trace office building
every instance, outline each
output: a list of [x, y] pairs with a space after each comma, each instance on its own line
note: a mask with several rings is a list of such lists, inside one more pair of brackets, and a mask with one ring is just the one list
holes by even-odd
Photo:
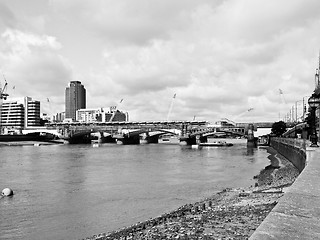
[[3, 102], [2, 104], [1, 115], [0, 120], [1, 118], [1, 133], [8, 133], [6, 129], [13, 129], [18, 132], [20, 132], [24, 127], [24, 107], [23, 103], [20, 103], [16, 101], [11, 101], [9, 102]]
[[[103, 111], [102, 109], [80, 109], [76, 111], [76, 121], [79, 122], [89, 123], [98, 122], [98, 120], [100, 117]], [[101, 122], [100, 120], [99, 122]]]
[[24, 105], [25, 109], [25, 123], [24, 127], [27, 128], [29, 127], [40, 126], [40, 103], [39, 101], [31, 100], [33, 99], [29, 97], [25, 97], [24, 101], [25, 101]]
[[71, 81], [67, 87], [66, 86], [65, 95], [65, 118], [68, 119], [72, 119], [74, 122], [76, 119], [76, 111], [80, 109], [85, 109], [86, 107], [86, 90], [80, 81]]
[[118, 110], [114, 110], [114, 111], [105, 112], [103, 115], [102, 121], [107, 122], [114, 122], [129, 121], [129, 117], [127, 112], [125, 113]]
[[53, 117], [53, 122], [63, 122], [65, 118], [65, 112], [60, 112], [62, 113], [58, 113], [54, 116]]
[[11, 99], [3, 102], [1, 106], [0, 124], [1, 128], [1, 133], [7, 133], [11, 132], [20, 133], [22, 129], [25, 129], [29, 127], [40, 126], [40, 102], [33, 100], [29, 97], [18, 99]]
[[89, 123], [98, 122], [107, 122], [124, 121], [128, 121], [128, 113], [125, 113], [115, 109], [116, 108], [111, 107], [109, 111], [103, 108], [95, 109], [80, 109], [76, 111], [76, 121], [81, 122]]

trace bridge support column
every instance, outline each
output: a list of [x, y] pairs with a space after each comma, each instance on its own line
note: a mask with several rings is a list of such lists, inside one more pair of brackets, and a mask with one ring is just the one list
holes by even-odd
[[254, 126], [253, 124], [249, 124], [248, 127], [247, 145], [247, 147], [257, 147], [257, 138], [254, 137]]
[[200, 143], [207, 143], [208, 141], [207, 136], [203, 136], [201, 134], [197, 140], [198, 145]]
[[183, 146], [195, 145], [197, 144], [197, 140], [195, 136], [189, 137], [191, 136], [181, 136], [179, 140], [180, 140], [180, 145]]
[[116, 143], [120, 145], [125, 145], [136, 144], [140, 144], [140, 139], [139, 135], [127, 136], [129, 135], [121, 135], [123, 136], [119, 135], [121, 136], [115, 136], [116, 140]]
[[149, 136], [147, 139], [149, 144], [150, 143], [158, 143], [159, 141], [158, 142], [159, 138], [159, 135], [155, 135], [153, 136]]
[[150, 136], [149, 133], [147, 133], [143, 135], [141, 141], [140, 139], [140, 143], [146, 144], [153, 143], [158, 143], [159, 135], [156, 135]]
[[98, 139], [98, 143], [104, 143], [104, 137], [103, 132], [99, 132]]
[[104, 143], [116, 143], [116, 139], [114, 139], [111, 135], [109, 136], [105, 136], [104, 139]]
[[67, 139], [66, 140], [71, 144], [89, 143], [91, 143], [92, 138], [91, 135], [92, 134], [84, 134], [86, 135], [82, 135], [72, 136]]
[[98, 142], [101, 143], [113, 143], [117, 142], [115, 140], [111, 135], [105, 136], [103, 132], [100, 132], [99, 136], [98, 137]]

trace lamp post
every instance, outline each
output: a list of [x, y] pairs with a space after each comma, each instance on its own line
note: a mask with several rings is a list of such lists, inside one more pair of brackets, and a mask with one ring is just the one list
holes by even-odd
[[317, 140], [316, 123], [316, 117], [315, 115], [316, 109], [319, 105], [320, 103], [320, 99], [317, 95], [313, 94], [312, 94], [310, 98], [308, 99], [308, 103], [311, 109], [312, 124], [311, 128], [312, 130], [312, 134], [310, 137], [311, 143], [310, 147], [318, 147]]

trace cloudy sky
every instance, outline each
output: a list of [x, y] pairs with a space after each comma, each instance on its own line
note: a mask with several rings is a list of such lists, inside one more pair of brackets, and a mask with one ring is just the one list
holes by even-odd
[[[41, 101], [42, 110], [50, 114], [64, 111], [64, 90], [71, 80], [80, 80], [87, 90], [87, 108], [99, 108], [117, 105], [120, 110], [128, 111], [131, 121], [148, 120], [206, 120], [212, 122], [225, 118], [240, 122], [279, 121], [297, 104], [299, 116], [302, 110], [302, 98], [312, 94], [315, 87], [314, 74], [317, 67], [320, 47], [320, 0], [117, 0], [0, 0], [0, 71], [7, 80], [9, 97], [19, 97], [28, 96]], [[0, 81], [4, 83], [2, 75]]]

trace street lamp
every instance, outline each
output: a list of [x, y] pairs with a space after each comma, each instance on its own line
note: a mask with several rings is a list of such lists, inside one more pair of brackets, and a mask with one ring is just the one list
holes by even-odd
[[311, 109], [312, 124], [311, 128], [312, 130], [312, 134], [310, 137], [311, 143], [310, 147], [318, 147], [317, 142], [316, 122], [316, 117], [315, 115], [316, 109], [319, 105], [320, 103], [320, 99], [318, 95], [312, 94], [310, 98], [308, 99], [308, 103]]

